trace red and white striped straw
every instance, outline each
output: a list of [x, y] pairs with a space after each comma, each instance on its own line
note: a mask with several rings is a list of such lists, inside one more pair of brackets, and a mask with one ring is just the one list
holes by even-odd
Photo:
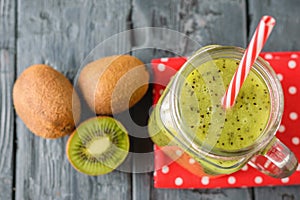
[[275, 20], [273, 17], [269, 16], [263, 16], [258, 26], [257, 27], [255, 32], [246, 50], [245, 51], [243, 56], [240, 62], [237, 70], [234, 75], [224, 96], [222, 100], [223, 106], [226, 109], [231, 107], [234, 105], [236, 97], [237, 97], [240, 89], [254, 63], [262, 49], [272, 30], [275, 24]]

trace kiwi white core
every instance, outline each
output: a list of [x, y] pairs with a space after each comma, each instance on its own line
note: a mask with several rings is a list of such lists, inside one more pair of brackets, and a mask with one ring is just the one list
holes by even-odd
[[103, 153], [110, 147], [111, 143], [110, 139], [107, 137], [100, 137], [96, 139], [91, 142], [87, 147], [88, 152], [92, 155], [99, 155]]

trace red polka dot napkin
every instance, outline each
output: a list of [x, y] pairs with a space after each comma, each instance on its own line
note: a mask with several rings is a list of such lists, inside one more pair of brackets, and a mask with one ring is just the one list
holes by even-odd
[[[157, 146], [154, 146], [155, 154], [155, 165], [157, 170], [154, 173], [154, 186], [157, 188], [218, 188], [241, 187], [266, 186], [287, 185], [300, 184], [300, 165], [298, 165], [297, 171], [288, 178], [276, 179], [265, 175], [248, 165], [244, 166], [241, 170], [233, 174], [215, 178], [205, 176], [197, 175], [198, 163], [183, 152], [177, 149], [176, 154], [182, 155], [180, 161], [191, 170], [182, 167], [182, 163], [173, 162], [164, 165], [169, 158], [161, 151], [159, 151]], [[300, 161], [300, 108], [299, 104], [300, 100], [300, 52], [273, 52], [271, 53], [262, 53], [261, 56], [272, 65], [280, 80], [284, 91], [285, 108], [281, 125], [277, 133], [277, 137], [291, 149]], [[186, 58], [161, 58], [152, 60], [152, 67], [154, 74], [153, 104], [156, 104], [170, 79], [182, 65], [186, 62]]]

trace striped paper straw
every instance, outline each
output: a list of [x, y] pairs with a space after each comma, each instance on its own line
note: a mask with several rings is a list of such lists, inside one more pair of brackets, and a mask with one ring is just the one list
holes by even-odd
[[243, 56], [236, 71], [222, 100], [222, 101], [224, 108], [229, 108], [233, 106], [240, 89], [254, 63], [262, 49], [272, 30], [275, 24], [275, 20], [273, 17], [269, 16], [263, 16], [259, 23], [251, 40], [246, 50], [245, 51]]

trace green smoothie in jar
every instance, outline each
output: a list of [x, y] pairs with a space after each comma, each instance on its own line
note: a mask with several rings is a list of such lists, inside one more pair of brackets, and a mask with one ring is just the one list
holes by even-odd
[[[230, 109], [224, 109], [221, 103], [221, 99], [224, 94], [224, 86], [227, 88], [238, 66], [239, 62], [235, 60], [227, 58], [216, 59], [205, 63], [194, 70], [187, 76], [179, 97], [181, 104], [181, 115], [183, 121], [189, 129], [189, 133], [194, 134], [196, 143], [202, 143], [205, 141], [212, 144], [215, 142], [213, 149], [217, 149], [220, 151], [237, 151], [249, 147], [256, 141], [263, 131], [268, 121], [270, 113], [270, 98], [266, 84], [263, 81], [255, 72], [251, 71], [250, 72], [237, 97], [235, 105]], [[215, 135], [215, 141], [206, 141], [210, 138], [208, 134]]]
[[[191, 64], [189, 73], [180, 75], [181, 82], [178, 95], [171, 98], [167, 97], [172, 89], [168, 84], [168, 86], [151, 114], [148, 127], [151, 138], [158, 146], [178, 146], [196, 160], [203, 167], [203, 171], [209, 175], [228, 174], [238, 170], [247, 162], [250, 156], [238, 157], [231, 159], [219, 159], [218, 156], [245, 151], [253, 146], [264, 132], [266, 126], [269, 120], [271, 107], [269, 89], [265, 82], [258, 73], [259, 71], [251, 70], [239, 93], [234, 106], [229, 109], [224, 109], [221, 103], [221, 100], [239, 64], [239, 59], [228, 56], [202, 61], [200, 65]], [[179, 128], [174, 128], [174, 120], [169, 112], [173, 112], [172, 103], [170, 99], [176, 99], [176, 103], [179, 107], [178, 112], [180, 123], [184, 125]], [[200, 155], [195, 153], [191, 148], [196, 148], [203, 152], [208, 152]], [[185, 132], [184, 136], [178, 132]], [[162, 104], [163, 99], [165, 101], [163, 106]]]

